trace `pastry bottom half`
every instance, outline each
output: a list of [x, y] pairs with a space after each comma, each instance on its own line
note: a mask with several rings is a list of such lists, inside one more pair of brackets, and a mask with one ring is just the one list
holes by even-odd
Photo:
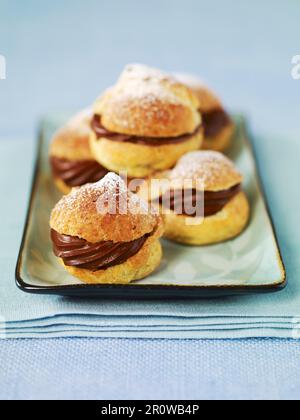
[[160, 264], [162, 257], [162, 248], [160, 242], [156, 237], [154, 238], [150, 237], [136, 255], [135, 255], [122, 264], [111, 267], [104, 270], [100, 270], [95, 272], [86, 269], [82, 269], [74, 267], [66, 266], [62, 260], [60, 260], [67, 271], [73, 276], [88, 284], [128, 284], [134, 281], [143, 279], [156, 270]]
[[244, 192], [239, 192], [218, 214], [205, 218], [200, 225], [191, 225], [187, 224], [187, 219], [193, 219], [194, 223], [196, 218], [187, 217], [183, 215], [177, 215], [174, 213], [164, 215], [165, 227], [165, 237], [179, 243], [191, 245], [207, 245], [222, 242], [238, 236], [244, 229], [248, 223], [250, 212], [249, 202]]
[[204, 138], [203, 144], [202, 147], [203, 150], [210, 150], [214, 151], [223, 152], [227, 150], [230, 147], [232, 140], [235, 128], [234, 124], [230, 123], [225, 127], [221, 130], [219, 134], [211, 138]]
[[159, 146], [154, 146], [124, 142], [124, 143], [103, 138], [97, 139], [96, 135], [92, 133], [90, 139], [90, 143], [91, 149], [96, 160], [103, 166], [114, 172], [127, 172], [129, 177], [140, 178], [144, 178], [152, 174], [157, 171], [169, 169], [175, 165], [181, 156], [188, 152], [197, 150], [201, 147], [204, 133], [200, 132], [188, 140], [181, 143], [163, 144]]

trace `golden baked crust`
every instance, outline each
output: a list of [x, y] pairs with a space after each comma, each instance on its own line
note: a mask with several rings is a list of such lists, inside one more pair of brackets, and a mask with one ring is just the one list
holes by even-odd
[[90, 147], [93, 153], [94, 158], [102, 165], [110, 170], [115, 172], [126, 171], [129, 177], [145, 177], [150, 175], [155, 171], [168, 169], [174, 166], [180, 157], [186, 153], [191, 151], [198, 150], [201, 146], [203, 139], [203, 131], [201, 130], [189, 140], [179, 143], [173, 143], [168, 145], [164, 144], [160, 146], [150, 146], [142, 144], [126, 143], [118, 142], [103, 138], [98, 139], [94, 133], [91, 133], [90, 142]]
[[190, 225], [186, 223], [186, 219], [194, 219], [192, 222], [196, 219], [180, 215], [173, 213], [164, 215], [165, 227], [165, 237], [176, 242], [191, 245], [206, 245], [226, 241], [239, 235], [244, 229], [248, 223], [250, 212], [249, 202], [244, 192], [239, 192], [218, 214], [204, 218], [203, 222], [198, 225]]
[[181, 73], [177, 73], [174, 75], [177, 79], [177, 80], [190, 88], [198, 98], [200, 104], [200, 108], [199, 108], [201, 112], [209, 112], [214, 110], [223, 109], [223, 106], [221, 101], [217, 96], [202, 80], [195, 76], [187, 74]]
[[[122, 179], [113, 173], [110, 173], [100, 181], [94, 184], [89, 184], [77, 189], [73, 189], [69, 195], [63, 197], [55, 207], [51, 214], [50, 224], [51, 228], [61, 234], [82, 238], [91, 243], [95, 243], [104, 241], [123, 242], [128, 242], [140, 238], [146, 234], [151, 233], [153, 237], [159, 238], [162, 234], [163, 227], [161, 217], [156, 213], [148, 208], [148, 204], [139, 199], [138, 196], [128, 191], [127, 187]], [[125, 203], [128, 208], [120, 208], [120, 197], [122, 197], [121, 203]], [[116, 214], [111, 214], [114, 209]]]
[[[224, 110], [223, 104], [216, 94], [200, 79], [194, 76], [187, 74], [182, 74], [178, 73], [174, 75], [179, 81], [189, 87], [194, 93], [197, 97], [199, 101], [200, 105], [200, 112], [204, 114], [214, 111], [220, 110]], [[232, 121], [215, 136], [210, 138], [205, 136], [202, 148], [205, 150], [224, 151], [228, 149], [231, 143], [232, 137], [234, 130], [234, 125]]]
[[74, 267], [69, 267], [64, 264], [62, 260], [61, 261], [66, 270], [73, 276], [78, 278], [84, 282], [90, 284], [128, 284], [133, 281], [140, 280], [146, 277], [159, 267], [162, 257], [162, 248], [159, 241], [151, 236], [146, 242], [137, 254], [127, 260], [125, 263], [108, 268], [107, 269], [94, 272], [85, 269], [81, 269]]
[[50, 146], [50, 156], [64, 159], [77, 161], [78, 160], [94, 160], [89, 146], [89, 138], [91, 129], [90, 126], [92, 115], [92, 109], [89, 108], [80, 112], [76, 115], [63, 127], [55, 133]]
[[218, 152], [210, 151], [197, 151], [195, 152], [191, 152], [182, 157], [174, 169], [170, 173], [170, 180], [175, 183], [181, 180], [192, 180], [196, 182], [200, 180], [203, 182], [204, 191], [221, 191], [229, 189], [234, 186], [240, 184], [243, 180], [243, 176], [235, 167], [232, 161], [222, 154]]
[[191, 90], [171, 76], [158, 70], [141, 65], [129, 65], [125, 69], [116, 85], [110, 89], [95, 103], [94, 114], [101, 116], [103, 126], [110, 131], [130, 135], [161, 138], [170, 137], [175, 137], [194, 132], [201, 123], [201, 117], [199, 113], [199, 103], [197, 98]]
[[225, 127], [221, 130], [219, 134], [215, 136], [210, 138], [206, 137], [203, 142], [202, 149], [205, 150], [210, 150], [222, 152], [226, 151], [229, 147], [230, 147], [235, 129], [235, 125], [231, 122]]

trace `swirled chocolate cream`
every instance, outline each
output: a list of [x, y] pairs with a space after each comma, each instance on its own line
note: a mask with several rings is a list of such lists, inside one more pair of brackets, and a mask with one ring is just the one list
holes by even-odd
[[81, 186], [87, 183], [91, 183], [96, 182], [103, 178], [109, 171], [97, 162], [93, 157], [89, 147], [90, 125], [93, 112], [89, 109], [80, 113], [74, 117], [62, 128], [55, 134], [52, 140], [50, 148], [50, 163], [53, 177], [59, 189], [64, 193], [68, 193], [71, 188]]
[[159, 240], [163, 232], [163, 225], [161, 217], [136, 195], [129, 191], [124, 181], [114, 173], [109, 173], [100, 181], [74, 190], [62, 198], [52, 211], [50, 225], [51, 230], [50, 234], [55, 256], [59, 258], [66, 270], [72, 275], [87, 283], [118, 283], [122, 284], [141, 279], [153, 272], [159, 266], [162, 256], [162, 250]]
[[144, 244], [149, 236], [149, 234], [144, 235], [140, 238], [129, 242], [125, 242], [115, 243], [111, 241], [105, 241], [94, 244], [79, 238], [60, 234], [54, 230], [51, 230], [51, 237], [53, 244], [54, 255], [63, 260], [65, 265], [93, 271], [103, 270], [123, 263], [133, 256], [137, 254]]
[[97, 162], [93, 160], [84, 160], [74, 161], [57, 157], [51, 156], [50, 161], [54, 178], [57, 178], [64, 182], [68, 187], [78, 187], [88, 183], [96, 182], [103, 178], [109, 171]]
[[229, 127], [232, 123], [231, 119], [227, 113], [224, 109], [216, 109], [202, 113], [204, 133], [205, 138], [212, 139], [219, 135], [225, 128]]
[[174, 213], [190, 217], [195, 217], [200, 215], [206, 217], [212, 216], [220, 212], [241, 190], [241, 185], [238, 184], [228, 189], [214, 192], [215, 191], [203, 191], [195, 189], [179, 189], [171, 190], [160, 196], [158, 200], [159, 204], [166, 207]]
[[200, 134], [202, 129], [202, 125], [200, 125], [196, 128], [194, 132], [190, 134], [186, 134], [174, 137], [165, 137], [161, 138], [140, 136], [129, 135], [117, 133], [112, 132], [106, 129], [102, 124], [101, 120], [101, 116], [95, 114], [92, 120], [91, 126], [98, 140], [105, 138], [111, 141], [125, 143], [130, 143], [142, 145], [152, 146], [156, 146], [172, 144], [178, 144], [186, 142], [192, 139], [196, 136]]

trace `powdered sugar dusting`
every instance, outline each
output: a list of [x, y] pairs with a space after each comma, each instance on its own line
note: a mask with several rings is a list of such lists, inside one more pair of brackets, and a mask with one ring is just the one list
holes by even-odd
[[201, 180], [203, 182], [205, 189], [209, 189], [210, 187], [225, 186], [228, 184], [239, 184], [242, 180], [242, 176], [238, 170], [235, 167], [232, 161], [222, 154], [218, 152], [210, 151], [200, 151], [196, 152], [191, 152], [187, 154], [182, 158], [180, 160], [177, 165], [171, 173], [170, 176], [172, 180], [181, 179]]
[[218, 97], [207, 84], [205, 81], [193, 75], [182, 73], [177, 73], [173, 75], [179, 82], [189, 87], [195, 93], [198, 98], [200, 102], [200, 110], [203, 112], [207, 112], [213, 109], [223, 109], [223, 105]]
[[101, 193], [102, 194], [106, 194], [109, 196], [124, 194], [127, 194], [128, 190], [126, 185], [122, 178], [116, 174], [112, 172], [111, 172], [106, 175], [106, 176], [96, 183], [91, 185], [90, 184], [90, 188], [94, 188], [98, 189]]
[[126, 100], [129, 98], [135, 98], [141, 101], [142, 100], [141, 106], [145, 106], [146, 104], [155, 102], [159, 99], [173, 103], [178, 103], [178, 97], [170, 90], [165, 88], [165, 83], [169, 86], [178, 84], [175, 78], [168, 74], [160, 70], [139, 64], [133, 64], [127, 66], [121, 75], [116, 87], [118, 93], [122, 93], [120, 100]]
[[[113, 131], [121, 133], [152, 137], [166, 137], [175, 136], [189, 132], [193, 132], [200, 123], [200, 117], [197, 110], [198, 104], [197, 98], [191, 94], [191, 90], [182, 84], [171, 75], [160, 70], [139, 64], [133, 64], [126, 67], [115, 86], [110, 89], [104, 94], [100, 100], [95, 103], [95, 113], [102, 116], [102, 122], [105, 127]], [[195, 123], [192, 124], [191, 119], [193, 112]]]
[[82, 209], [86, 207], [92, 209], [94, 204], [94, 211], [100, 214], [125, 214], [129, 213], [136, 214], [149, 214], [148, 204], [146, 203], [135, 194], [129, 191], [125, 182], [121, 177], [114, 173], [108, 173], [103, 179], [93, 184], [88, 184], [80, 188], [73, 189], [73, 191], [68, 195], [62, 198], [56, 207], [56, 210], [66, 211], [67, 209], [71, 210]]
[[146, 82], [150, 82], [160, 83], [165, 81], [176, 84], [177, 82], [173, 76], [161, 70], [144, 65], [140, 64], [128, 64], [123, 72], [120, 77], [119, 82], [133, 80], [138, 80]]

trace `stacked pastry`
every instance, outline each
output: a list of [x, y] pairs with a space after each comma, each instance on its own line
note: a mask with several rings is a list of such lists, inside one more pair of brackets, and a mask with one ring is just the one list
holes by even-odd
[[[159, 240], [163, 235], [170, 240], [191, 245], [212, 244], [232, 238], [242, 232], [249, 218], [249, 205], [245, 194], [242, 190], [242, 176], [232, 163], [221, 153], [199, 149], [223, 150], [228, 147], [233, 131], [233, 123], [219, 100], [200, 82], [185, 76], [172, 76], [159, 70], [140, 65], [131, 65], [126, 67], [116, 84], [105, 92], [96, 102], [93, 107], [77, 115], [55, 134], [50, 147], [50, 161], [55, 182], [59, 189], [66, 194], [52, 211], [50, 226], [54, 252], [69, 273], [87, 283], [127, 283], [147, 277], [159, 266], [162, 256], [162, 249]], [[143, 185], [138, 194], [133, 194], [122, 178], [125, 174], [129, 181], [143, 179]], [[152, 188], [153, 179], [163, 179], [167, 182], [162, 192]]]
[[114, 283], [125, 284], [145, 277], [154, 271], [160, 263], [162, 255], [162, 250], [159, 240], [163, 232], [162, 218], [135, 195], [131, 193], [122, 179], [114, 173], [109, 173], [100, 181], [73, 190], [70, 194], [63, 197], [52, 211], [50, 223], [53, 248], [55, 254], [69, 273], [87, 283]]
[[70, 192], [72, 188], [81, 186], [85, 184], [99, 181], [109, 172], [95, 160], [91, 152], [89, 144], [90, 128], [92, 113], [92, 109], [88, 109], [81, 112], [74, 117], [62, 128], [54, 135], [50, 148], [50, 162], [54, 180], [58, 188], [61, 192], [66, 194]]
[[156, 171], [172, 168], [181, 156], [190, 151], [196, 150], [201, 147], [203, 136], [202, 123], [198, 100], [191, 90], [171, 76], [158, 70], [139, 65], [131, 65], [126, 68], [115, 86], [107, 91], [95, 104], [92, 126], [91, 145], [92, 152], [99, 163], [110, 170], [115, 172], [126, 171], [129, 177], [148, 177]]
[[202, 148], [208, 150], [221, 151], [226, 151], [231, 143], [234, 131], [234, 124], [224, 107], [221, 101], [213, 91], [207, 87], [207, 85], [199, 79], [193, 76], [185, 74], [177, 74], [176, 77], [183, 83], [192, 89], [199, 101], [200, 105], [199, 109], [201, 113], [202, 117], [204, 133], [204, 140]]

